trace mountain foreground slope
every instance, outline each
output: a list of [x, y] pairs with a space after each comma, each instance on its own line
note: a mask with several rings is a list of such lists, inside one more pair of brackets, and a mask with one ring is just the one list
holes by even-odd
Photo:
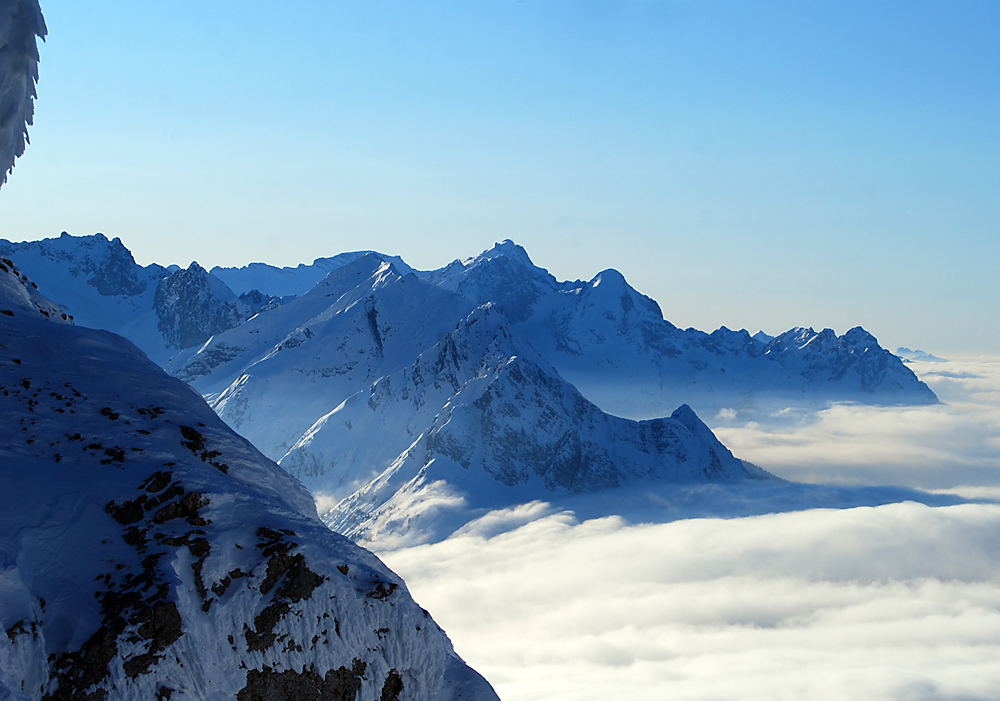
[[316, 516], [314, 502], [303, 487], [226, 426], [189, 386], [165, 374], [128, 341], [114, 334], [51, 321], [51, 311], [33, 302], [30, 283], [6, 264], [0, 280], [0, 324], [0, 626], [0, 699], [191, 699], [234, 698], [244, 701], [280, 699], [497, 699], [487, 683], [457, 657], [442, 630], [411, 600], [403, 582], [372, 555], [326, 528]]

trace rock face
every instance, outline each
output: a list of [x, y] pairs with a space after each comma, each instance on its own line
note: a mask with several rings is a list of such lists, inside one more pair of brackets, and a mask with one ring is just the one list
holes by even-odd
[[[251, 306], [239, 298], [220, 281], [212, 276], [194, 261], [186, 270], [178, 270], [164, 277], [159, 281], [152, 305], [158, 319], [158, 329], [167, 345], [180, 349], [202, 344], [212, 336], [237, 326], [247, 319], [253, 312]], [[252, 301], [254, 295], [247, 295]], [[258, 294], [262, 303], [263, 295]]]
[[0, 146], [0, 185], [5, 183], [17, 157], [23, 154], [28, 138], [27, 127], [33, 123], [33, 102], [36, 95], [39, 57], [36, 38], [45, 38], [47, 31], [37, 0], [0, 0], [0, 60]]
[[100, 260], [86, 260], [70, 270], [88, 274], [87, 284], [92, 285], [102, 296], [140, 296], [146, 289], [149, 283], [149, 277], [165, 272], [158, 266], [151, 271], [152, 275], [143, 275], [144, 270], [137, 265], [130, 251], [121, 242], [117, 237], [108, 243], [103, 256]]
[[16, 274], [0, 270], [0, 308], [13, 310], [15, 315], [0, 314], [0, 623], [0, 699], [241, 699], [496, 699], [488, 684], [456, 656], [442, 630], [410, 598], [403, 583], [373, 556], [327, 528], [317, 519], [312, 499], [301, 485], [231, 431], [187, 385], [166, 375], [125, 339], [106, 332], [50, 322], [9, 282]]

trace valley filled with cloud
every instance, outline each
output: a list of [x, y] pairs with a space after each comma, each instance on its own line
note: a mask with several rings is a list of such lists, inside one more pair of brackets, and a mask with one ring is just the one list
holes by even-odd
[[912, 366], [942, 399], [942, 404], [920, 408], [836, 405], [795, 425], [723, 427], [716, 431], [735, 453], [791, 480], [854, 485], [903, 485], [930, 490], [953, 500], [939, 507], [909, 500], [854, 508], [813, 508], [807, 495], [798, 510], [786, 502], [779, 513], [725, 517], [666, 516], [667, 523], [642, 524], [615, 517], [589, 520], [538, 504], [517, 514], [494, 515], [493, 523], [506, 521], [511, 529], [495, 535], [489, 523], [438, 544], [378, 553], [406, 580], [415, 599], [448, 631], [460, 654], [489, 678], [506, 700], [643, 698], [840, 699], [985, 699], [1000, 696], [1000, 506], [995, 503], [1000, 465], [1000, 358], [981, 357]]

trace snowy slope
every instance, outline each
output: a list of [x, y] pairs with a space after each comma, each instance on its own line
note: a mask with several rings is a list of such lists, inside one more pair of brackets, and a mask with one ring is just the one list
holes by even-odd
[[59, 323], [73, 324], [73, 318], [61, 308], [39, 292], [35, 283], [22, 273], [11, 259], [0, 256], [0, 315], [11, 317], [27, 316], [33, 318], [37, 315]]
[[374, 382], [318, 421], [279, 463], [315, 493], [324, 497], [348, 497], [323, 517], [335, 530], [364, 540], [404, 535], [410, 543], [443, 538], [486, 510], [570, 494], [611, 489], [637, 483], [735, 481], [770, 477], [733, 457], [686, 405], [669, 418], [638, 422], [607, 415], [585, 399], [529, 347], [517, 341], [505, 316], [489, 303], [476, 310], [411, 365]]
[[37, 0], [0, 0], [0, 81], [0, 185], [4, 184], [13, 167], [15, 159], [23, 154], [28, 138], [27, 127], [33, 123], [39, 57], [36, 38], [45, 38], [47, 31]]
[[473, 306], [462, 298], [423, 283], [411, 275], [400, 275], [393, 265], [370, 253], [334, 270], [309, 293], [280, 308], [258, 315], [239, 327], [217, 335], [206, 344], [178, 357], [171, 371], [207, 395], [221, 416], [271, 458], [279, 459], [317, 419], [379, 377], [411, 363], [419, 352], [440, 340]]
[[404, 584], [373, 556], [327, 529], [317, 518], [311, 497], [300, 485], [228, 428], [190, 387], [162, 372], [127, 340], [107, 332], [53, 323], [27, 306], [9, 273], [0, 273], [0, 307], [15, 313], [0, 316], [0, 627], [0, 699], [234, 699], [256, 701], [284, 698], [375, 699], [496, 699], [490, 687], [455, 655], [445, 635], [410, 598]]
[[657, 303], [634, 290], [616, 270], [605, 270], [589, 281], [561, 282], [531, 262], [523, 248], [507, 240], [478, 256], [423, 275], [424, 279], [453, 290], [477, 304], [496, 302], [506, 313], [520, 334], [571, 383], [606, 411], [635, 419], [665, 415], [680, 403], [688, 403], [700, 413], [710, 417], [727, 408], [747, 418], [765, 418], [770, 411], [796, 405], [818, 407], [829, 401], [852, 401], [871, 404], [935, 404], [936, 396], [895, 356], [879, 346], [875, 338], [858, 327], [839, 337], [832, 330], [793, 329], [776, 337], [721, 328], [709, 334], [694, 329], [680, 330], [665, 320]]

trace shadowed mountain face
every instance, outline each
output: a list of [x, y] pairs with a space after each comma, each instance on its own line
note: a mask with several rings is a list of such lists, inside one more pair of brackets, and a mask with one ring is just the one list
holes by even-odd
[[157, 327], [164, 341], [168, 346], [181, 349], [201, 344], [216, 334], [238, 326], [252, 314], [251, 307], [196, 263], [192, 263], [186, 270], [178, 270], [160, 280], [154, 297], [153, 308], [158, 319]]
[[58, 308], [41, 296], [20, 272], [4, 261], [0, 281], [0, 319], [0, 562], [0, 692], [0, 698], [68, 700], [224, 698], [254, 701], [283, 698], [479, 699], [496, 701], [490, 686], [456, 656], [442, 630], [409, 597], [403, 582], [372, 555], [326, 528], [316, 516], [313, 500], [303, 487], [226, 426], [189, 386], [165, 374], [128, 341], [114, 334], [51, 321]]

